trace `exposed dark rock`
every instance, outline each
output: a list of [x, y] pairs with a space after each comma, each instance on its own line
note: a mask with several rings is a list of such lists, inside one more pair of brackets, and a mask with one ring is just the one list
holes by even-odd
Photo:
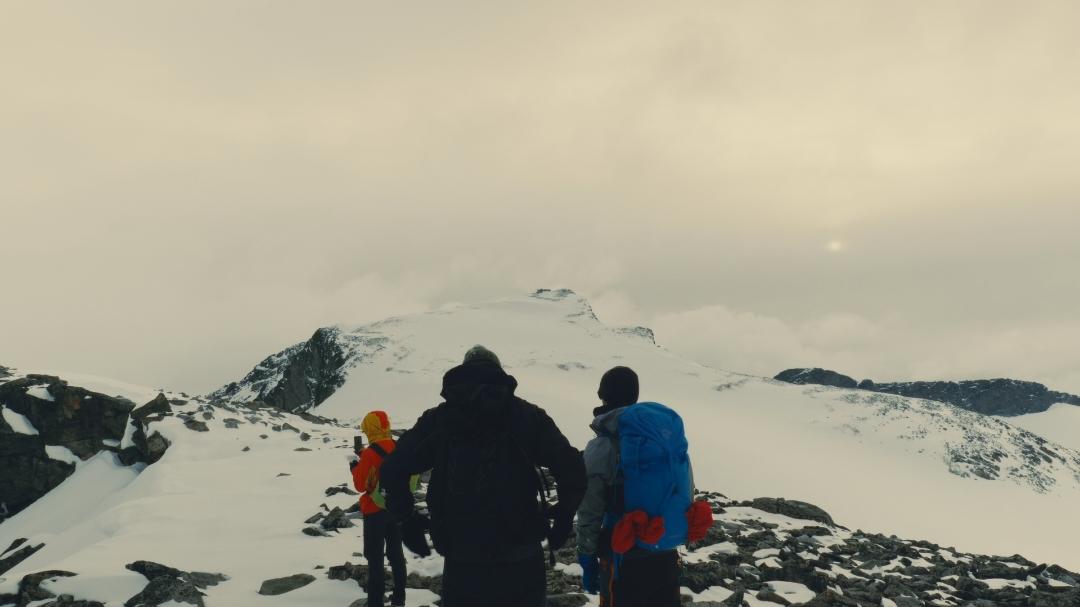
[[41, 605], [41, 607], [105, 607], [105, 604], [97, 601], [83, 600], [76, 599], [71, 595], [59, 595], [55, 600]]
[[345, 494], [351, 496], [356, 496], [359, 494], [352, 489], [349, 488], [343, 484], [344, 485], [330, 487], [325, 490], [326, 498], [337, 494]]
[[315, 581], [315, 577], [309, 574], [296, 574], [291, 576], [267, 580], [263, 582], [258, 592], [261, 595], [269, 595], [271, 596], [284, 594], [305, 586]]
[[44, 543], [33, 546], [29, 545], [25, 545], [26, 539], [22, 538], [15, 541], [5, 552], [0, 554], [5, 555], [0, 561], [0, 575], [12, 569], [25, 560], [44, 547]]
[[227, 575], [197, 572], [187, 572], [149, 561], [138, 561], [125, 566], [129, 570], [139, 573], [148, 579], [149, 583], [141, 592], [124, 603], [125, 607], [154, 607], [171, 601], [196, 605], [200, 607], [205, 607], [203, 589], [228, 580]]
[[210, 431], [206, 423], [202, 421], [191, 419], [190, 418], [185, 420], [184, 425], [189, 429], [198, 432], [205, 432]]
[[321, 403], [336, 391], [344, 382], [345, 377], [343, 368], [347, 360], [346, 352], [338, 342], [340, 330], [335, 328], [319, 328], [308, 341], [291, 347], [264, 360], [239, 382], [231, 383], [209, 395], [214, 399], [229, 400], [245, 389], [255, 390], [260, 400], [284, 411], [304, 411]]
[[157, 397], [151, 401], [135, 409], [131, 412], [131, 416], [144, 424], [150, 421], [157, 421], [172, 413], [172, 406], [170, 402], [163, 393], [159, 393]]
[[39, 587], [42, 583], [59, 577], [72, 577], [78, 574], [60, 570], [49, 570], [26, 575], [20, 580], [16, 595], [0, 595], [0, 604], [14, 604], [18, 607], [25, 607], [32, 603], [57, 598], [56, 595]]
[[344, 528], [349, 528], [354, 526], [351, 520], [347, 517], [346, 512], [340, 508], [334, 507], [321, 521], [320, 519], [319, 524], [325, 531], [335, 531]]
[[21, 546], [27, 542], [27, 538], [17, 538], [2, 552], [0, 552], [0, 556], [2, 556]]
[[[123, 437], [129, 415], [134, 408], [134, 404], [125, 399], [107, 396], [78, 387], [69, 386], [67, 382], [53, 376], [30, 375], [0, 385], [0, 401], [11, 410], [24, 416], [32, 424], [46, 444], [64, 446], [83, 459], [89, 458], [104, 448], [103, 440], [118, 440]], [[40, 394], [46, 394], [51, 400], [39, 398], [28, 392], [31, 387]]]
[[547, 607], [582, 607], [588, 604], [589, 600], [586, 595], [578, 593], [574, 594], [556, 594], [547, 596]]
[[132, 412], [130, 423], [134, 424], [135, 430], [132, 436], [133, 446], [120, 451], [119, 456], [123, 464], [130, 465], [140, 461], [149, 464], [156, 463], [164, 454], [170, 445], [169, 441], [155, 430], [150, 429], [150, 424], [172, 414], [171, 402], [166, 399], [163, 394], [159, 394], [155, 399]]
[[3, 380], [13, 375], [11, 369], [4, 366], [0, 365], [0, 380]]
[[743, 506], [750, 506], [766, 512], [788, 516], [792, 518], [815, 521], [831, 526], [837, 526], [830, 515], [819, 507], [804, 502], [779, 498], [756, 498], [748, 502], [744, 502]]
[[798, 384], [810, 384], [859, 389], [947, 403], [967, 410], [989, 415], [1014, 416], [1047, 411], [1053, 404], [1062, 403], [1080, 405], [1080, 396], [1049, 390], [1045, 385], [1034, 382], [1009, 379], [996, 379], [953, 381], [930, 381], [877, 383], [869, 379], [856, 383], [854, 379], [833, 371], [816, 368], [812, 369], [789, 369], [775, 376], [777, 380]]
[[302, 529], [302, 532], [307, 535], [315, 537], [327, 537], [329, 534], [321, 528], [317, 526], [307, 526]]
[[830, 370], [818, 368], [797, 368], [783, 371], [775, 376], [774, 379], [788, 383], [821, 385], [845, 388], [856, 388], [858, 384], [855, 379]]
[[1, 417], [0, 419], [0, 519], [17, 513], [65, 480], [75, 469], [74, 464], [49, 458], [45, 445], [65, 447], [81, 459], [87, 459], [102, 450], [115, 450], [114, 446], [124, 435], [129, 415], [135, 405], [126, 399], [109, 396], [73, 386], [54, 376], [30, 375], [0, 384], [0, 403], [15, 413], [24, 416], [39, 434], [31, 435], [18, 433]]
[[920, 382], [884, 383], [863, 382], [863, 389], [909, 397], [945, 402], [968, 410], [990, 415], [1013, 416], [1046, 411], [1054, 404], [1061, 403], [1080, 405], [1080, 396], [1051, 391], [1044, 384], [1008, 379], [989, 379], [954, 382], [942, 381]]

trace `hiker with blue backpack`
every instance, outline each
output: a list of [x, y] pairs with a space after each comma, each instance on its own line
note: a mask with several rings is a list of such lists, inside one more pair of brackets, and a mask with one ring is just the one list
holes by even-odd
[[638, 403], [639, 378], [631, 368], [619, 366], [603, 374], [598, 392], [603, 405], [594, 409], [591, 427], [597, 436], [588, 443], [584, 456], [588, 481], [586, 492], [577, 514], [577, 544], [585, 591], [600, 595], [601, 607], [679, 607], [681, 565], [677, 547], [702, 539], [713, 521], [707, 502], [695, 502], [691, 467], [682, 419], [676, 412], [658, 403]]

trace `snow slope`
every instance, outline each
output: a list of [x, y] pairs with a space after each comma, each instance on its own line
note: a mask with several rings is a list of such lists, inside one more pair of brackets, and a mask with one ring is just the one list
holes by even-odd
[[1080, 451], [1080, 407], [1068, 404], [1055, 404], [1048, 411], [1009, 418], [1011, 424], [1025, 429], [1057, 443]]
[[577, 446], [590, 439], [589, 423], [599, 376], [609, 367], [623, 363], [640, 371], [643, 398], [675, 406], [686, 418], [699, 485], [741, 498], [770, 495], [806, 500], [824, 507], [845, 524], [936, 541], [972, 551], [1027, 554], [1031, 558], [1080, 565], [1080, 528], [1069, 523], [1080, 504], [1080, 455], [1000, 420], [939, 403], [853, 390], [792, 385], [710, 368], [676, 356], [656, 346], [647, 330], [612, 329], [600, 323], [585, 300], [563, 289], [488, 304], [453, 306], [431, 313], [391, 319], [358, 327], [335, 327], [336, 339], [346, 356], [345, 384], [313, 411], [325, 416], [354, 421], [373, 408], [386, 408], [399, 423], [411, 423], [425, 409], [438, 403], [442, 372], [457, 364], [466, 348], [479, 342], [494, 350], [520, 384], [519, 395], [546, 408]]

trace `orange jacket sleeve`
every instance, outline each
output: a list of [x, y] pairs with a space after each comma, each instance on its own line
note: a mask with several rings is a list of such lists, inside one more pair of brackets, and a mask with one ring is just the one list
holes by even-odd
[[358, 464], [352, 469], [354, 488], [361, 493], [369, 493], [374, 490], [377, 483], [377, 478], [376, 473], [378, 465], [378, 455], [370, 448], [366, 448], [362, 453]]

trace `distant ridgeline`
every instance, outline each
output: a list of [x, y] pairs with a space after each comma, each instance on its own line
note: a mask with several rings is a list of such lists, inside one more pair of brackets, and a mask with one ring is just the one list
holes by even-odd
[[1080, 396], [1050, 390], [1041, 383], [1008, 379], [994, 379], [959, 381], [930, 381], [877, 383], [869, 379], [857, 381], [853, 378], [834, 371], [818, 368], [798, 368], [786, 370], [776, 375], [774, 379], [794, 384], [807, 384], [866, 390], [870, 391], [943, 402], [968, 410], [989, 415], [1014, 416], [1047, 411], [1053, 404], [1062, 403], [1080, 406]]

